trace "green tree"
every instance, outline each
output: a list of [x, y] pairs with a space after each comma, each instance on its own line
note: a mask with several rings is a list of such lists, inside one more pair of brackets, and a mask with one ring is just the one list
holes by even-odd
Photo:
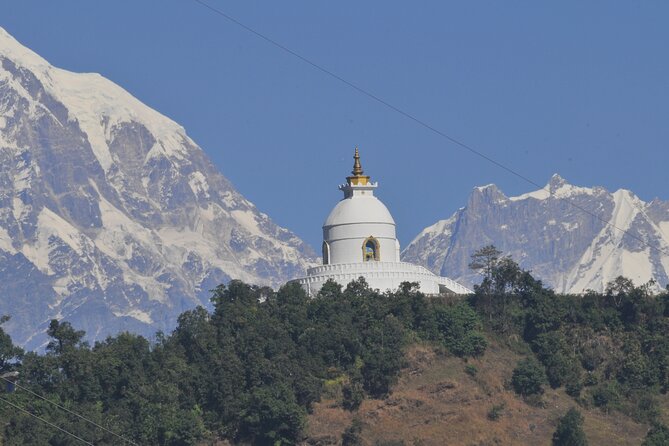
[[660, 298], [662, 303], [664, 307], [663, 312], [664, 317], [669, 317], [669, 285], [667, 285], [665, 289], [664, 293]]
[[537, 360], [532, 357], [529, 357], [518, 362], [518, 363], [512, 374], [512, 385], [516, 393], [523, 396], [535, 395], [543, 393], [543, 385], [546, 381], [545, 373], [542, 365]]
[[619, 384], [615, 381], [607, 381], [593, 388], [591, 394], [593, 403], [596, 407], [607, 408], [611, 406], [617, 405], [621, 397], [620, 393]]
[[532, 347], [545, 368], [548, 381], [552, 388], [557, 388], [567, 383], [574, 384], [580, 382], [580, 368], [575, 357], [571, 353], [565, 337], [561, 332], [555, 331], [539, 334], [532, 343]]
[[647, 355], [643, 352], [640, 340], [633, 336], [628, 336], [622, 350], [624, 356], [617, 374], [618, 381], [626, 384], [631, 387], [639, 389], [649, 385], [654, 385], [657, 378], [653, 373], [652, 368]]
[[534, 295], [532, 299], [528, 304], [525, 318], [524, 337], [529, 343], [542, 334], [558, 330], [562, 325], [565, 315], [565, 307], [555, 296], [541, 294]]
[[359, 418], [355, 417], [352, 421], [351, 425], [346, 429], [342, 435], [342, 446], [359, 446], [363, 443], [360, 435], [362, 430], [363, 424]]
[[614, 280], [607, 283], [605, 290], [605, 294], [609, 297], [614, 298], [614, 302], [619, 306], [622, 302], [622, 298], [626, 295], [630, 294], [635, 288], [634, 283], [629, 279], [622, 276], [617, 276]]
[[577, 409], [572, 408], [559, 420], [557, 428], [552, 437], [552, 446], [587, 446], [588, 442], [582, 428], [583, 424], [583, 417]]
[[254, 389], [250, 396], [250, 400], [244, 411], [239, 435], [241, 440], [248, 439], [255, 444], [284, 445], [294, 444], [304, 425], [305, 410], [296, 403], [292, 390], [283, 385], [275, 385], [270, 387], [262, 387]]
[[669, 429], [667, 426], [660, 424], [655, 424], [649, 431], [646, 436], [641, 446], [664, 446], [669, 445]]
[[465, 302], [461, 301], [453, 305], [438, 304], [434, 306], [434, 310], [437, 328], [443, 343], [454, 355], [462, 357], [475, 357], [483, 354], [487, 345], [487, 342], [482, 332], [482, 324], [476, 312]]
[[517, 287], [522, 276], [522, 271], [517, 263], [509, 257], [503, 257], [497, 261], [496, 265], [492, 269], [491, 276], [493, 291], [498, 296], [514, 292]]
[[362, 378], [357, 371], [350, 378], [348, 383], [342, 388], [343, 399], [342, 404], [343, 408], [349, 411], [354, 411], [358, 409], [364, 398], [364, 392]]
[[47, 345], [46, 351], [58, 355], [69, 349], [79, 346], [82, 340], [85, 335], [84, 331], [76, 331], [69, 322], [60, 322], [54, 318], [50, 323], [47, 333], [52, 339]]
[[388, 394], [397, 378], [403, 362], [403, 348], [404, 329], [401, 323], [392, 315], [388, 315], [380, 322], [366, 330], [366, 346], [362, 354], [363, 365], [361, 370], [364, 388], [371, 396], [379, 398]]
[[502, 252], [498, 250], [493, 244], [487, 245], [479, 249], [471, 255], [471, 261], [469, 265], [470, 269], [477, 271], [483, 274], [484, 280], [488, 278], [489, 282], [492, 279], [493, 271], [496, 266]]
[[482, 282], [474, 286], [475, 296], [475, 303], [483, 313], [491, 320], [494, 312], [493, 281], [493, 272], [498, 262], [501, 251], [497, 250], [493, 245], [488, 245], [481, 248], [472, 254], [469, 268], [483, 275]]
[[[0, 374], [8, 371], [15, 367], [17, 363], [23, 355], [23, 351], [21, 348], [14, 346], [10, 336], [2, 329], [1, 325], [10, 320], [9, 316], [0, 316]], [[0, 387], [4, 387], [4, 383], [0, 383]]]

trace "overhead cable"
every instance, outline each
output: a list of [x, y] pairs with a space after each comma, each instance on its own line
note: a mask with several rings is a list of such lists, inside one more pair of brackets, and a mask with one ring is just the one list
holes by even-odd
[[293, 50], [279, 42], [256, 30], [223, 11], [202, 0], [192, 0], [212, 12], [222, 17], [285, 52], [342, 83], [365, 96], [447, 140], [456, 145], [470, 152], [501, 169], [546, 192], [551, 196], [563, 200], [571, 206], [593, 217], [607, 225], [638, 241], [649, 248], [669, 256], [669, 250], [658, 246], [653, 246], [640, 237], [620, 227], [608, 220], [563, 197], [557, 195], [546, 186], [541, 185], [519, 172], [486, 154], [438, 129], [377, 95], [363, 88]]
[[[34, 396], [55, 406], [60, 409], [65, 411], [70, 414], [75, 416], [103, 430], [108, 433], [113, 435], [127, 443], [128, 443], [134, 446], [138, 446], [137, 444], [101, 425], [92, 420], [89, 419], [43, 396], [36, 393], [25, 387], [13, 382], [16, 387]], [[0, 375], [0, 379], [10, 382], [9, 380], [1, 376]]]
[[50, 422], [31, 412], [26, 409], [19, 406], [1, 397], [0, 396], [0, 400], [7, 404], [35, 418], [51, 427], [56, 429], [82, 442], [87, 445], [94, 446], [93, 444], [74, 434]]

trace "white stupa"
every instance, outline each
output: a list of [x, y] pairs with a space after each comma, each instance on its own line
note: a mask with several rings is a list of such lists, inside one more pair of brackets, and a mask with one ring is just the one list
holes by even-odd
[[344, 198], [338, 202], [323, 224], [323, 240], [322, 249], [323, 265], [308, 269], [306, 277], [297, 280], [307, 291], [309, 295], [316, 295], [327, 280], [332, 279], [343, 286], [363, 276], [371, 288], [382, 290], [396, 290], [402, 282], [418, 282], [422, 292], [426, 294], [452, 293], [459, 294], [469, 294], [471, 290], [450, 279], [438, 276], [421, 266], [400, 261], [400, 244], [396, 237], [396, 225], [388, 209], [374, 194], [374, 190], [378, 187], [378, 183], [372, 183], [369, 176], [365, 176], [361, 164], [358, 150], [356, 147], [352, 175], [347, 178], [347, 182], [338, 188], [344, 192]]

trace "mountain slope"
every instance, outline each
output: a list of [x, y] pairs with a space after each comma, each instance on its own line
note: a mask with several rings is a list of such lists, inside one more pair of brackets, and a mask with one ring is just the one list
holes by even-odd
[[440, 221], [425, 229], [407, 246], [402, 255], [404, 260], [421, 264], [438, 273], [444, 274], [470, 285], [481, 279], [468, 268], [471, 254], [484, 245], [493, 244], [506, 254], [510, 254], [519, 264], [559, 292], [581, 293], [588, 289], [602, 291], [609, 281], [620, 275], [633, 279], [635, 283], [642, 284], [653, 278], [663, 287], [669, 282], [669, 203], [658, 200], [646, 203], [627, 190], [621, 190], [611, 193], [600, 187], [588, 188], [571, 185], [555, 174], [545, 188], [516, 197], [507, 197], [494, 185], [475, 188], [466, 205], [448, 219]]
[[0, 313], [13, 315], [5, 327], [17, 342], [34, 348], [44, 342], [44, 328], [50, 318], [65, 318], [97, 339], [124, 328], [149, 335], [160, 329], [169, 330], [180, 312], [197, 304], [207, 304], [210, 289], [232, 277], [256, 284], [277, 285], [300, 274], [316, 260], [313, 251], [291, 232], [279, 227], [236, 191], [179, 125], [143, 104], [121, 88], [98, 74], [78, 74], [59, 69], [21, 45], [0, 27], [0, 279]]
[[[383, 400], [365, 399], [358, 410], [352, 413], [341, 408], [341, 396], [326, 398], [315, 404], [307, 423], [305, 445], [321, 445], [336, 444], [355, 419], [360, 421], [362, 444], [396, 444], [434, 446], [550, 445], [559, 418], [571, 407], [577, 407], [585, 418], [584, 429], [590, 445], [640, 445], [649, 427], [619, 412], [606, 413], [597, 407], [584, 405], [580, 407], [561, 389], [547, 388], [542, 397], [544, 404], [534, 406], [526, 403], [509, 388], [513, 369], [522, 356], [500, 343], [494, 341], [482, 357], [465, 361], [459, 358], [440, 355], [423, 345], [413, 345], [407, 349], [406, 366], [388, 398]], [[667, 397], [663, 395], [660, 399], [663, 420], [667, 415]], [[476, 372], [475, 377], [466, 372], [473, 367]], [[490, 418], [496, 407], [497, 419]]]

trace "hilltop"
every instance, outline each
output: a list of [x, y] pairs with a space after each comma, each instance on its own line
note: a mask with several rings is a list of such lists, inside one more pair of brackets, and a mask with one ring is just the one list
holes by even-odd
[[[428, 297], [417, 291], [416, 284], [404, 283], [396, 293], [383, 293], [370, 289], [362, 278], [344, 288], [330, 281], [313, 300], [294, 282], [277, 291], [233, 281], [214, 290], [212, 312], [200, 307], [183, 313], [174, 332], [152, 344], [140, 336], [123, 333], [90, 346], [83, 341], [84, 333], [66, 322], [50, 321], [46, 354], [23, 353], [0, 331], [0, 371], [19, 370], [22, 385], [131, 437], [138, 444], [181, 445], [213, 444], [223, 440], [237, 444], [401, 444], [457, 444], [482, 446], [500, 444], [548, 444], [558, 420], [572, 407], [586, 419], [583, 428], [571, 427], [597, 445], [616, 437], [620, 444], [638, 444], [651, 431], [659, 436], [667, 434], [669, 377], [669, 292], [657, 294], [622, 277], [609, 284], [605, 293], [576, 296], [556, 294], [490, 246], [477, 252], [471, 265], [485, 274], [474, 295]], [[0, 406], [0, 416], [5, 420], [3, 436], [11, 444], [32, 445], [66, 441], [62, 434], [23, 414]], [[12, 394], [13, 403], [26, 407], [100, 445], [115, 444], [116, 439], [23, 392]]]
[[[608, 412], [597, 407], [583, 408], [562, 390], [547, 389], [540, 405], [528, 404], [510, 388], [512, 372], [518, 361], [524, 357], [504, 343], [492, 342], [481, 358], [464, 360], [421, 344], [414, 344], [407, 349], [406, 363], [391, 395], [383, 400], [370, 399], [364, 401], [355, 413], [341, 409], [341, 395], [336, 391], [316, 405], [307, 422], [307, 439], [301, 444], [310, 445], [341, 444], [341, 437], [357, 417], [362, 423], [361, 444], [371, 445], [442, 446], [549, 445], [558, 420], [571, 407], [578, 407], [585, 419], [584, 430], [591, 446], [604, 445], [639, 446], [648, 431], [650, 424], [637, 421], [619, 412]], [[661, 399], [662, 420], [669, 424], [669, 398], [665, 395]]]

